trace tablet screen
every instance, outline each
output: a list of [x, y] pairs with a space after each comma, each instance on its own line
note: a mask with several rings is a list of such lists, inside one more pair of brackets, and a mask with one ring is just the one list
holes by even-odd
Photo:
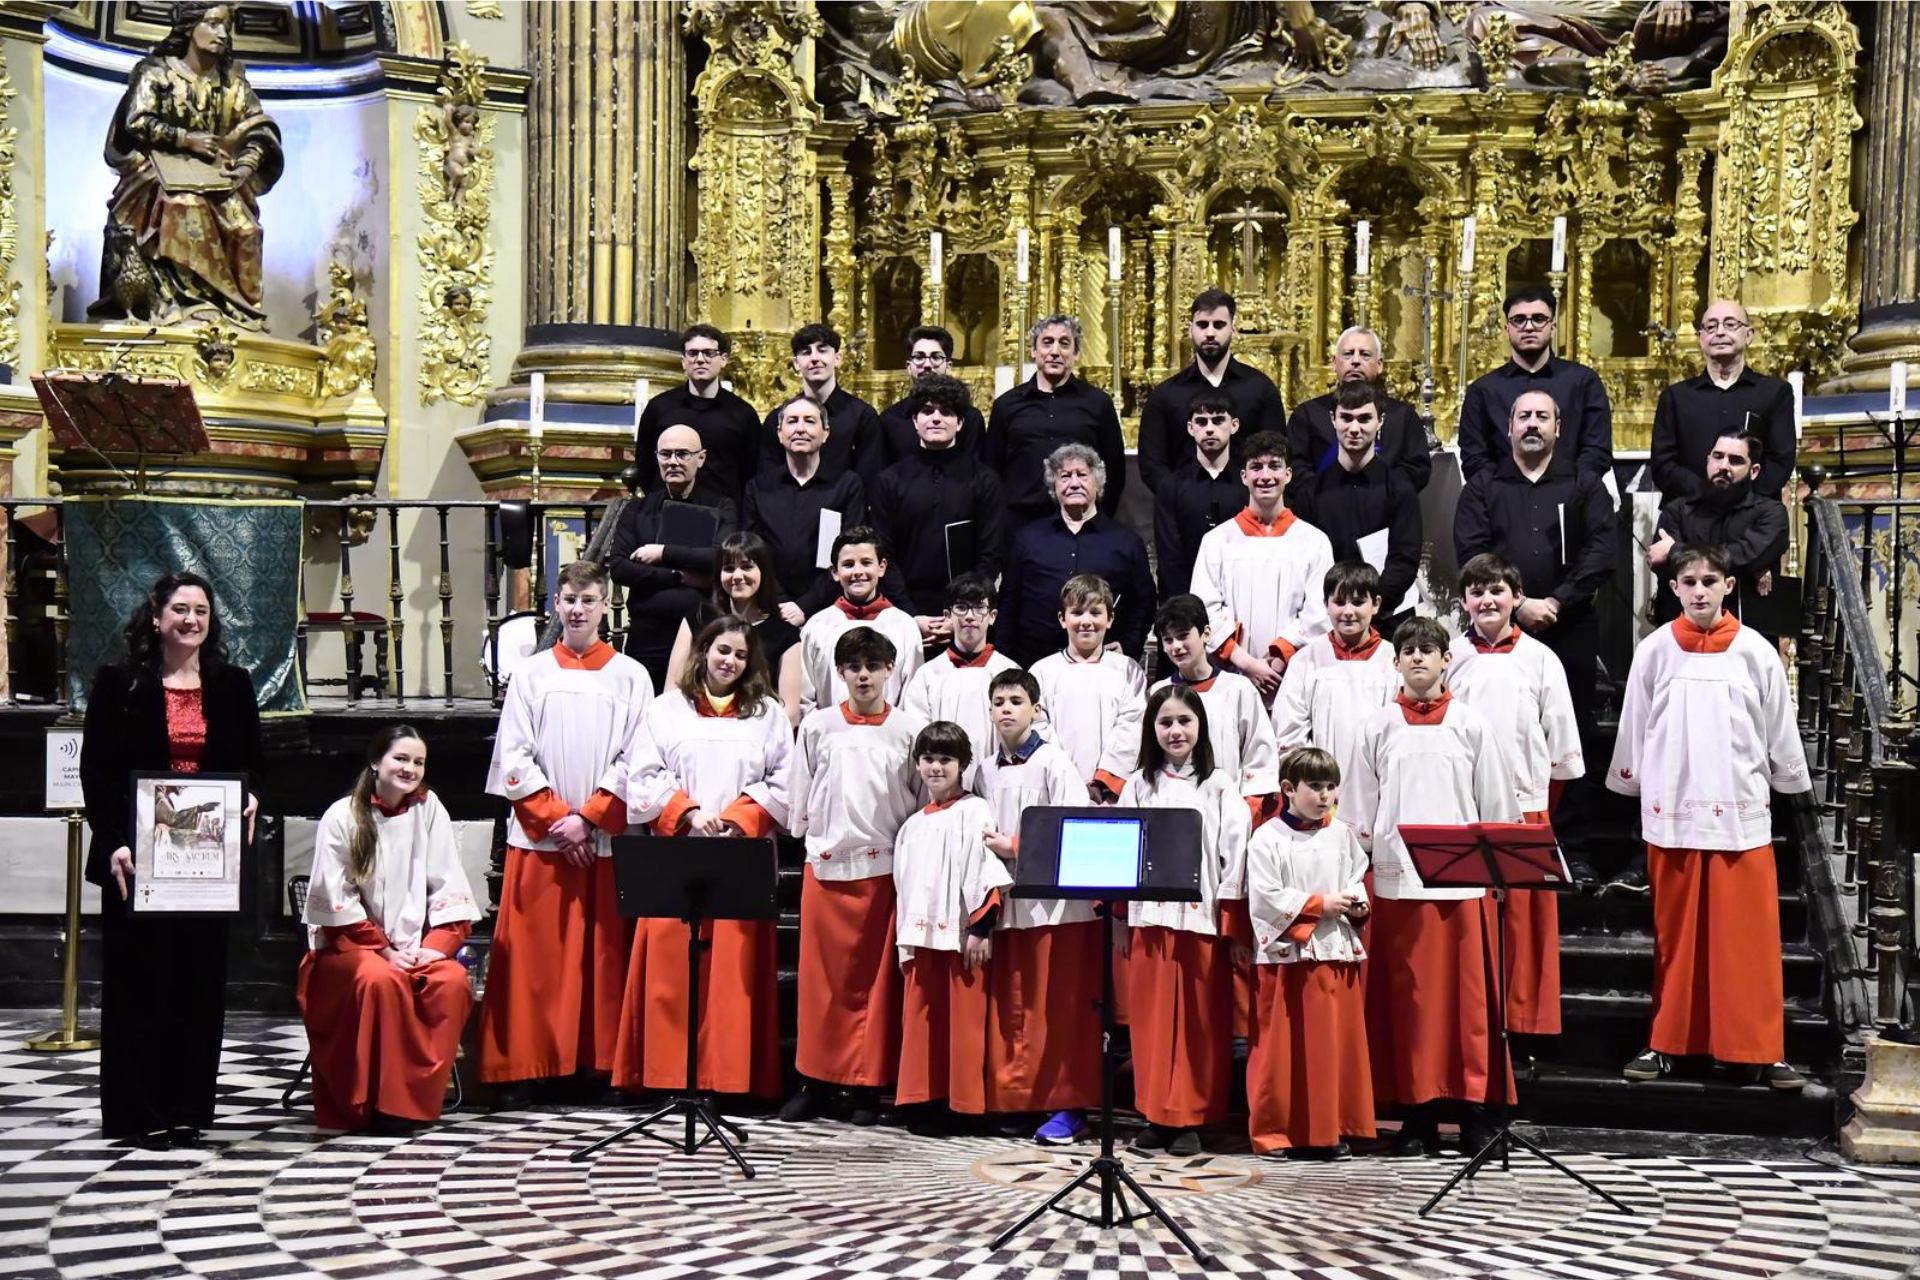
[[1142, 823], [1138, 818], [1114, 819], [1064, 818], [1061, 825], [1058, 885], [1062, 888], [1098, 889], [1103, 888], [1131, 889], [1139, 887]]

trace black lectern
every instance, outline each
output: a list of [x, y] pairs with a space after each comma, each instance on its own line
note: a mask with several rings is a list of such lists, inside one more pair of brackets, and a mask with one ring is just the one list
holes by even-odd
[[[999, 1250], [1050, 1209], [1099, 1227], [1124, 1226], [1148, 1217], [1159, 1220], [1203, 1266], [1212, 1262], [1184, 1230], [1129, 1174], [1114, 1150], [1113, 1094], [1116, 1070], [1112, 911], [1130, 901], [1200, 902], [1202, 826], [1199, 812], [1181, 808], [1158, 809], [1033, 807], [1023, 811], [1013, 897], [1066, 898], [1099, 901], [1103, 932], [1100, 1009], [1102, 1014], [1100, 1155], [1061, 1189], [995, 1238], [991, 1247]], [[1064, 1201], [1075, 1192], [1096, 1186], [1101, 1199], [1098, 1217], [1068, 1208]], [[1123, 1191], [1130, 1191], [1144, 1208], [1130, 1210]]]
[[[629, 1136], [645, 1136], [680, 1148], [689, 1156], [709, 1142], [717, 1142], [748, 1179], [756, 1175], [728, 1135], [744, 1146], [748, 1138], [741, 1128], [715, 1115], [698, 1090], [701, 955], [711, 944], [702, 937], [702, 926], [713, 920], [771, 920], [777, 918], [777, 868], [771, 839], [672, 837], [619, 837], [612, 842], [620, 914], [631, 919], [680, 919], [688, 925], [687, 1061], [685, 1089], [650, 1114], [572, 1155], [570, 1160], [582, 1163], [598, 1151]], [[657, 1122], [675, 1117], [684, 1119], [684, 1136], [677, 1139], [648, 1131]]]

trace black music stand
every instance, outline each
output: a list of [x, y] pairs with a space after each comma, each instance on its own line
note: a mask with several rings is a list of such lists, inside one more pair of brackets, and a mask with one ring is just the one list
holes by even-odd
[[[715, 920], [772, 920], [778, 918], [776, 853], [771, 839], [663, 837], [617, 837], [612, 844], [620, 915], [632, 919], [680, 919], [688, 925], [686, 1069], [685, 1089], [644, 1117], [572, 1154], [572, 1162], [582, 1162], [611, 1144], [636, 1135], [661, 1141], [691, 1155], [710, 1142], [717, 1142], [748, 1179], [756, 1174], [734, 1144], [746, 1145], [746, 1131], [715, 1114], [698, 1089], [701, 954], [712, 944], [701, 937], [701, 926]], [[684, 1120], [684, 1136], [678, 1139], [649, 1131], [653, 1124], [675, 1116]]]
[[[1500, 1076], [1505, 1078], [1508, 1052], [1505, 922], [1508, 890], [1571, 892], [1574, 883], [1551, 826], [1531, 824], [1477, 823], [1465, 825], [1402, 825], [1396, 829], [1422, 882], [1429, 888], [1479, 888], [1493, 891], [1499, 940], [1490, 947], [1484, 938], [1485, 924], [1482, 914], [1483, 954], [1498, 957], [1489, 978], [1493, 1009], [1499, 1030]], [[1609, 1193], [1555, 1158], [1537, 1143], [1511, 1130], [1511, 1105], [1514, 1100], [1503, 1085], [1501, 1091], [1499, 1120], [1493, 1137], [1423, 1205], [1418, 1214], [1425, 1217], [1464, 1180], [1470, 1179], [1497, 1156], [1503, 1171], [1509, 1170], [1512, 1150], [1520, 1147], [1627, 1215], [1633, 1212]]]
[[[1121, 809], [1110, 807], [1033, 807], [1023, 811], [1013, 897], [1097, 900], [1102, 924], [1101, 996], [1102, 1034], [1100, 1154], [1066, 1185], [994, 1238], [991, 1247], [998, 1251], [1050, 1209], [1101, 1228], [1124, 1226], [1145, 1218], [1157, 1218], [1204, 1267], [1213, 1263], [1174, 1218], [1138, 1184], [1115, 1153], [1113, 1099], [1117, 1062], [1113, 959], [1113, 909], [1132, 901], [1198, 902], [1201, 897], [1200, 861], [1203, 836], [1199, 812], [1188, 809]], [[1099, 1216], [1075, 1211], [1064, 1203], [1074, 1192], [1097, 1185], [1100, 1197]], [[1130, 1210], [1123, 1191], [1131, 1191], [1144, 1208]]]

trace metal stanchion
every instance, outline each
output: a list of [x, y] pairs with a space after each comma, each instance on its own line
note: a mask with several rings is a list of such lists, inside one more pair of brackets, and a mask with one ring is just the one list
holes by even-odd
[[71, 810], [66, 815], [67, 831], [66, 925], [64, 949], [62, 1022], [59, 1031], [24, 1041], [24, 1047], [33, 1051], [56, 1052], [75, 1052], [97, 1049], [100, 1044], [97, 1031], [80, 1029], [78, 1022], [79, 972], [82, 882], [82, 830], [84, 819], [81, 811]]

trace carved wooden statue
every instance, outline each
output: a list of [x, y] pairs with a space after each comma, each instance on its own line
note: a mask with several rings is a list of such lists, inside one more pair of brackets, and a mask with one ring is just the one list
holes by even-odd
[[111, 125], [104, 156], [121, 177], [110, 199], [101, 273], [101, 297], [88, 311], [93, 318], [149, 319], [161, 323], [220, 314], [243, 328], [264, 329], [261, 229], [257, 197], [272, 187], [284, 168], [278, 128], [264, 112], [242, 66], [232, 59], [232, 5], [183, 2], [175, 5], [172, 31], [134, 69]]

